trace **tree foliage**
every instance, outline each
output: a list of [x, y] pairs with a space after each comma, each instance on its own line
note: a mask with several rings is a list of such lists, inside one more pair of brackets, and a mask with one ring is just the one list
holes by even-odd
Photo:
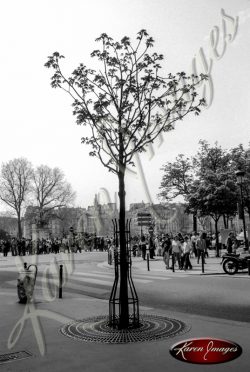
[[1, 170], [0, 181], [0, 199], [7, 204], [10, 208], [14, 209], [17, 215], [18, 223], [18, 232], [20, 238], [22, 234], [21, 229], [21, 220], [22, 210], [25, 201], [31, 189], [32, 169], [31, 163], [24, 158], [18, 158], [2, 164]]
[[218, 222], [219, 218], [224, 215], [229, 216], [236, 214], [237, 208], [237, 187], [234, 182], [228, 181], [224, 184], [217, 185], [217, 178], [214, 183], [208, 183], [197, 181], [193, 184], [194, 188], [193, 191], [190, 195], [188, 201], [188, 205], [187, 210], [196, 210], [198, 215], [202, 216], [211, 216], [215, 222]]
[[133, 164], [133, 155], [137, 152], [145, 151], [145, 146], [153, 141], [159, 134], [173, 129], [175, 121], [182, 120], [189, 112], [200, 113], [200, 106], [204, 105], [204, 100], [198, 100], [195, 88], [206, 76], [188, 76], [183, 72], [162, 77], [161, 72], [163, 55], [149, 50], [154, 46], [154, 39], [149, 36], [146, 30], [141, 30], [137, 35], [137, 41], [134, 46], [129, 37], [125, 36], [119, 42], [114, 40], [105, 33], [95, 40], [101, 44], [101, 48], [93, 51], [90, 56], [98, 59], [102, 68], [98, 71], [88, 68], [82, 63], [74, 70], [71, 76], [67, 78], [62, 72], [60, 64], [63, 56], [57, 52], [50, 56], [45, 66], [55, 70], [51, 80], [52, 87], [64, 89], [73, 98], [73, 113], [76, 117], [77, 125], [88, 125], [91, 131], [89, 136], [82, 137], [82, 143], [91, 145], [92, 149], [89, 155], [98, 157], [104, 166], [114, 173], [119, 173], [118, 165], [124, 167], [128, 164]]
[[226, 181], [231, 173], [231, 156], [229, 151], [223, 149], [219, 146], [217, 142], [213, 146], [209, 145], [207, 141], [203, 140], [199, 141], [200, 147], [197, 153], [193, 159], [193, 165], [196, 172], [196, 177], [205, 182], [215, 183], [218, 185]]
[[[236, 147], [231, 149], [232, 169], [232, 176], [235, 182], [236, 182], [236, 177], [235, 172], [239, 169], [243, 170], [245, 173], [243, 187], [242, 186], [243, 192], [244, 206], [250, 217], [250, 150], [248, 149], [244, 149], [244, 148], [242, 144], [241, 144]], [[240, 196], [239, 199], [240, 201]]]
[[38, 207], [39, 213], [39, 222], [42, 224], [46, 222], [46, 216], [50, 215], [52, 211], [58, 208], [66, 207], [72, 203], [75, 197], [75, 194], [72, 190], [71, 185], [67, 182], [63, 173], [59, 168], [51, 168], [45, 165], [40, 165], [42, 166], [37, 167], [33, 173], [33, 188], [32, 186], [35, 203]]
[[197, 181], [192, 189], [194, 190], [189, 199], [189, 205], [194, 205], [193, 199], [200, 195], [200, 206], [196, 209], [199, 210], [201, 215], [209, 215], [216, 221], [223, 215], [231, 216], [235, 214], [237, 210], [237, 187], [232, 176], [231, 155], [229, 151], [223, 150], [216, 142], [214, 146], [210, 146], [206, 141], [200, 141], [200, 148], [194, 159], [194, 167], [196, 170]]
[[214, 219], [218, 250], [218, 221], [223, 216], [225, 228], [227, 227], [229, 218], [237, 213], [237, 202], [239, 202], [239, 189], [236, 183], [236, 179], [235, 172], [238, 167], [243, 167], [246, 172], [246, 181], [244, 184], [244, 202], [246, 207], [250, 206], [249, 190], [250, 172], [250, 168], [249, 164], [246, 160], [247, 154], [242, 145], [230, 150], [224, 150], [216, 143], [212, 146], [203, 140], [199, 142], [200, 147], [195, 155], [191, 159], [183, 157], [185, 155], [179, 155], [174, 163], [168, 163], [162, 168], [164, 172], [160, 188], [161, 190], [160, 197], [169, 200], [173, 199], [179, 196], [183, 196], [187, 204], [186, 211], [197, 216], [204, 228], [205, 221], [208, 216]]
[[18, 224], [18, 234], [20, 239], [22, 236], [21, 219], [24, 209], [28, 204], [38, 208], [34, 208], [28, 209], [28, 215], [35, 221], [44, 224], [52, 214], [52, 212], [56, 209], [68, 206], [73, 202], [75, 195], [70, 184], [67, 182], [63, 173], [59, 168], [53, 168], [43, 165], [39, 166], [34, 170], [31, 163], [27, 160], [23, 158], [18, 158], [2, 164], [0, 178], [0, 199], [16, 212]]
[[174, 162], [167, 162], [161, 169], [164, 173], [162, 179], [160, 187], [161, 193], [160, 191], [159, 197], [169, 201], [174, 199], [179, 196], [183, 196], [186, 201], [190, 193], [192, 184], [194, 180], [194, 176], [192, 160], [188, 158], [184, 157], [184, 154], [179, 154]]
[[236, 214], [237, 208], [237, 194], [238, 192], [236, 183], [233, 163], [239, 158], [239, 150], [224, 150], [216, 142], [214, 146], [209, 145], [206, 141], [199, 141], [200, 146], [197, 152], [191, 159], [187, 158], [182, 155], [177, 156], [176, 161], [172, 163], [169, 162], [162, 168], [164, 172], [160, 188], [161, 190], [160, 196], [166, 199], [173, 199], [181, 195], [187, 203], [187, 211], [191, 213], [196, 213], [198, 217], [202, 217], [210, 216], [217, 222], [222, 215], [228, 217]]

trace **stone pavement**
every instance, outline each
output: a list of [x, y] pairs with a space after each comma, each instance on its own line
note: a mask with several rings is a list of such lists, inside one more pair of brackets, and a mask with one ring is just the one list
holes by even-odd
[[[228, 371], [237, 372], [241, 369], [249, 370], [250, 354], [250, 323], [232, 321], [194, 315], [185, 313], [172, 312], [167, 309], [143, 309], [146, 313], [160, 315], [180, 320], [186, 323], [191, 329], [184, 334], [160, 341], [142, 342], [127, 344], [106, 344], [86, 342], [82, 342], [66, 337], [60, 333], [60, 328], [73, 320], [108, 314], [108, 301], [102, 299], [74, 293], [65, 293], [62, 299], [55, 298], [48, 301], [41, 296], [34, 297], [34, 302], [29, 306], [19, 304], [17, 300], [16, 288], [0, 288], [0, 328], [1, 332], [0, 345], [0, 355], [11, 352], [26, 351], [32, 355], [28, 358], [0, 364], [0, 371], [7, 372], [52, 372], [81, 371], [92, 372], [121, 372], [125, 371], [138, 372], [159, 372], [170, 371], [199, 372], [207, 370], [222, 372]], [[210, 337], [231, 340], [239, 344], [243, 349], [243, 353], [239, 358], [227, 363], [204, 366], [177, 361], [170, 355], [169, 350], [173, 344], [194, 337]], [[165, 270], [160, 258], [150, 261], [150, 270], [157, 272]], [[211, 272], [213, 264], [215, 274], [219, 274], [222, 269], [218, 265], [219, 260], [211, 257], [211, 263], [207, 265], [207, 272]], [[137, 257], [134, 261], [134, 270], [147, 271], [146, 262]], [[1, 256], [0, 267], [4, 270], [11, 269], [9, 260], [4, 260]], [[202, 270], [194, 268], [195, 275], [200, 275]], [[179, 271], [177, 270], [173, 275], [178, 275]], [[102, 267], [110, 267], [106, 263]]]

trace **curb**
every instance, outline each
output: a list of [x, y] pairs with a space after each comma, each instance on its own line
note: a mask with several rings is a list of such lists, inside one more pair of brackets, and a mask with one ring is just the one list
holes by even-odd
[[[202, 273], [201, 271], [196, 272], [186, 271], [180, 270], [182, 271], [175, 271], [173, 274], [177, 276], [179, 275], [177, 274], [184, 274], [192, 276], [218, 276], [220, 277], [225, 276], [223, 277], [239, 278], [250, 279], [250, 275], [247, 275], [247, 271], [239, 275], [228, 275], [224, 272], [206, 272]], [[146, 269], [143, 269], [137, 266], [132, 266], [133, 270], [150, 273], [160, 273], [158, 272], [172, 274], [172, 270], [168, 272], [166, 270], [160, 269], [154, 269], [149, 271], [145, 268]], [[99, 265], [96, 265], [101, 268], [110, 269], [114, 269], [114, 268], [113, 264], [109, 265], [107, 261], [102, 262], [97, 264]]]

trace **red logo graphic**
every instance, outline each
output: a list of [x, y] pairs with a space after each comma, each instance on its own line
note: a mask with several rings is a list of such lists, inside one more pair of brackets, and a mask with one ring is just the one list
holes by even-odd
[[227, 340], [212, 338], [195, 338], [193, 339], [188, 339], [175, 344], [171, 347], [170, 352], [173, 357], [181, 361], [198, 364], [209, 364], [222, 363], [230, 361], [240, 356], [242, 352], [242, 348], [234, 342]]

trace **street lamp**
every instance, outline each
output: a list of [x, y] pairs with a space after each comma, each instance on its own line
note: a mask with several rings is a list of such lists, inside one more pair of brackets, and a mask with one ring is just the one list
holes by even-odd
[[242, 191], [243, 186], [245, 173], [243, 170], [240, 169], [235, 172], [235, 174], [237, 179], [237, 183], [240, 187], [241, 206], [242, 210], [242, 212], [243, 227], [245, 246], [245, 250], [248, 250], [248, 242], [246, 234], [246, 227], [245, 220], [244, 207], [243, 190]]

